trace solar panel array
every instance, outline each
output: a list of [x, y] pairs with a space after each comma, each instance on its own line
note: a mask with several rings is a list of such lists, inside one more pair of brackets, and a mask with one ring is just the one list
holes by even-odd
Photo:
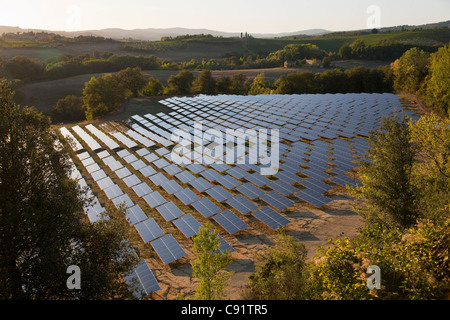
[[[101, 193], [116, 206], [125, 205], [127, 219], [145, 242], [150, 244], [165, 265], [183, 257], [187, 254], [175, 238], [172, 226], [184, 236], [183, 242], [195, 236], [204, 219], [213, 221], [230, 236], [243, 231], [254, 221], [271, 229], [287, 226], [291, 222], [282, 212], [301, 200], [319, 208], [333, 201], [326, 193], [336, 185], [357, 186], [359, 182], [351, 170], [357, 166], [356, 162], [369, 147], [366, 139], [368, 132], [379, 125], [382, 117], [390, 115], [400, 104], [397, 96], [389, 94], [328, 94], [320, 95], [212, 96], [175, 97], [160, 101], [172, 111], [154, 114], [134, 115], [122, 123], [109, 122], [98, 125], [75, 126], [60, 129], [62, 136], [73, 142], [71, 146], [77, 154], [83, 170], [94, 181], [91, 186], [97, 185]], [[212, 146], [208, 140], [197, 142], [191, 156], [197, 162], [183, 165], [172, 162], [171, 151], [176, 142], [170, 139], [175, 129], [184, 129], [194, 140], [202, 137], [194, 128], [194, 121], [201, 121], [203, 130], [214, 129], [224, 132], [228, 129], [278, 129], [280, 136], [279, 151], [280, 157], [278, 172], [270, 176], [261, 175], [261, 164], [240, 163], [232, 164], [211, 162], [213, 153], [202, 159], [201, 151], [220, 146], [216, 139]], [[92, 223], [101, 218], [100, 213], [105, 209], [76, 167], [71, 176], [88, 189], [88, 196], [93, 202], [85, 211]], [[224, 144], [214, 156], [219, 158], [235, 146]], [[232, 248], [220, 234], [221, 251]], [[248, 147], [254, 142], [249, 142], [239, 160], [249, 159]]]

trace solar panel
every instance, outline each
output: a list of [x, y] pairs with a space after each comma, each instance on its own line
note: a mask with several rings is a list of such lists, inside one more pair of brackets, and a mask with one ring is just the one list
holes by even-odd
[[110, 177], [107, 177], [100, 180], [96, 181], [99, 186], [101, 190], [103, 190], [114, 185], [114, 184]]
[[280, 211], [281, 211], [288, 208], [294, 204], [295, 203], [291, 200], [274, 191], [265, 194], [260, 197], [261, 201], [262, 200], [276, 209]]
[[164, 167], [163, 170], [168, 173], [168, 174], [172, 176], [182, 171], [176, 164], [171, 164], [169, 165]]
[[252, 213], [253, 216], [273, 230], [275, 230], [280, 227], [282, 227], [290, 223], [290, 220], [289, 220], [275, 211], [271, 208], [266, 206]]
[[213, 217], [214, 220], [225, 229], [228, 233], [233, 234], [234, 234], [243, 230], [249, 226], [242, 220], [229, 210], [227, 210], [214, 216]]
[[89, 158], [90, 156], [89, 152], [85, 151], [86, 152], [83, 152], [77, 155], [80, 160], [83, 160]]
[[222, 252], [226, 252], [228, 249], [230, 253], [231, 252], [235, 251], [233, 247], [220, 235], [218, 234], [220, 244], [219, 251]]
[[108, 198], [108, 199], [112, 199], [119, 196], [123, 194], [122, 190], [120, 188], [117, 184], [114, 184], [114, 185], [107, 188], [103, 190]]
[[116, 169], [115, 174], [121, 179], [122, 179], [126, 177], [131, 175], [131, 172], [125, 167], [122, 168], [117, 170]]
[[88, 205], [83, 208], [85, 213], [88, 217], [91, 223], [93, 223], [101, 219], [101, 213], [104, 212], [104, 208], [101, 205], [96, 197], [94, 197], [92, 202]]
[[325, 183], [321, 182], [311, 178], [308, 178], [300, 182], [303, 186], [318, 193], [323, 193], [332, 189], [333, 187]]
[[226, 171], [227, 173], [231, 175], [237, 179], [240, 179], [245, 177], [250, 174], [249, 173], [238, 167], [234, 167]]
[[147, 183], [143, 182], [141, 183], [136, 185], [132, 187], [134, 191], [139, 197], [143, 197], [143, 196], [152, 192], [154, 191], [149, 187]]
[[192, 204], [192, 205], [203, 217], [208, 218], [213, 215], [218, 213], [222, 210], [217, 206], [210, 200], [207, 198], [203, 198], [193, 203]]
[[72, 134], [66, 127], [59, 128], [61, 133], [66, 140], [74, 151], [77, 152], [83, 149], [83, 147], [81, 144]]
[[157, 166], [157, 167], [161, 169], [169, 165], [170, 165], [170, 163], [164, 159], [162, 157], [161, 159], [154, 161], [153, 164]]
[[132, 140], [123, 134], [124, 133], [118, 132], [113, 132], [115, 133], [111, 133], [114, 137], [129, 148], [133, 148], [137, 146], [137, 143], [136, 143]]
[[127, 275], [123, 277], [131, 290], [135, 290], [133, 293], [138, 299], [155, 292], [159, 291], [160, 287], [158, 283], [150, 269], [144, 259], [136, 265], [136, 267]]
[[270, 183], [271, 181], [271, 180], [261, 175], [257, 172], [253, 173], [252, 173], [246, 176], [245, 179], [251, 182], [257, 186], [260, 187], [262, 187]]
[[92, 178], [95, 181], [102, 180], [100, 179], [106, 178], [106, 174], [104, 170], [103, 172], [103, 169], [99, 169], [101, 170], [96, 171], [91, 174]]
[[173, 221], [174, 225], [188, 238], [190, 238], [198, 234], [201, 224], [190, 214], [189, 214]]
[[318, 191], [312, 190], [308, 188], [297, 193], [295, 195], [299, 198], [317, 207], [320, 207], [332, 201], [333, 200], [329, 198], [322, 195]]
[[186, 188], [179, 191], [174, 194], [183, 204], [188, 205], [192, 204], [192, 203], [197, 201], [201, 198], [200, 197], [196, 195], [193, 191], [188, 188]]
[[187, 183], [192, 180], [196, 179], [189, 171], [185, 170], [185, 171], [180, 172], [175, 175], [180, 181], [186, 184]]
[[147, 166], [142, 160], [138, 160], [136, 161], [131, 163], [131, 166], [136, 170], [141, 170], [139, 169], [143, 168]]
[[212, 184], [211, 184], [203, 178], [196, 178], [195, 180], [189, 181], [189, 184], [196, 189], [200, 193], [205, 191], [210, 188], [212, 188]]
[[243, 194], [252, 200], [260, 197], [266, 193], [262, 190], [254, 186], [253, 184], [249, 183], [244, 183], [244, 184], [236, 188], [236, 190]]
[[129, 155], [130, 155], [130, 153], [127, 149], [123, 149], [119, 151], [118, 150], [117, 154], [119, 157], [124, 158]]
[[143, 157], [149, 154], [150, 152], [149, 150], [145, 148], [142, 148], [136, 151], [136, 152], [139, 156]]
[[160, 172], [156, 174], [149, 177], [149, 178], [155, 185], [160, 186], [167, 182], [169, 180]]
[[332, 181], [342, 186], [350, 185], [351, 187], [355, 187], [359, 185], [362, 185], [360, 181], [356, 180], [344, 175], [339, 175], [329, 179]]
[[164, 236], [151, 242], [152, 246], [162, 261], [166, 265], [183, 257], [187, 254], [186, 253], [171, 234], [168, 234]]
[[93, 163], [95, 164], [92, 164], [86, 167], [86, 169], [89, 173], [93, 174], [92, 173], [101, 169], [97, 163]]
[[237, 195], [227, 201], [227, 203], [242, 214], [247, 214], [257, 209], [258, 207], [257, 205], [241, 195]]
[[148, 177], [157, 173], [156, 170], [154, 170], [151, 166], [147, 166], [142, 168], [141, 167], [138, 171], [145, 177]]
[[151, 208], [154, 208], [167, 202], [161, 195], [159, 192], [155, 191], [151, 193], [144, 196], [143, 198]]
[[126, 156], [122, 159], [125, 161], [129, 164], [130, 164], [138, 160], [136, 156], [132, 154]]
[[140, 207], [140, 206], [136, 204], [136, 205], [133, 206], [128, 208], [126, 211], [126, 218], [127, 220], [130, 224], [132, 226], [138, 223], [147, 219], [147, 216]]
[[156, 206], [157, 211], [161, 214], [166, 221], [171, 221], [175, 219], [184, 215], [184, 213], [172, 202], [168, 202], [164, 204], [157, 207]]
[[132, 187], [136, 185], [141, 183], [141, 181], [136, 175], [132, 174], [132, 175], [126, 177], [122, 179], [128, 187]]
[[285, 182], [281, 180], [277, 180], [270, 183], [267, 186], [273, 190], [274, 190], [285, 196], [288, 196], [292, 194], [293, 193], [298, 191], [298, 189]]
[[156, 155], [152, 153], [150, 154], [146, 154], [148, 155], [144, 156], [144, 159], [148, 161], [150, 163], [154, 162], [154, 161], [159, 159], [160, 158]]
[[200, 164], [198, 164], [192, 163], [185, 167], [194, 173], [195, 174], [197, 174], [205, 170], [206, 170], [206, 168]]
[[226, 174], [226, 175], [220, 177], [217, 181], [219, 183], [223, 186], [230, 190], [235, 188], [242, 184], [241, 182], [230, 175]]
[[144, 242], [145, 243], [150, 242], [164, 235], [164, 232], [153, 218], [148, 218], [150, 219], [143, 220], [143, 221], [136, 224], [135, 223], [135, 227]]
[[93, 125], [91, 124], [88, 125], [84, 127], [88, 130], [103, 142], [108, 148], [112, 150], [112, 149], [119, 148], [119, 146], [116, 142], [103, 132], [101, 131]]
[[78, 125], [73, 127], [72, 126], [72, 130], [78, 134], [81, 138], [88, 146], [91, 150], [95, 151], [101, 149], [101, 145], [93, 138], [87, 133], [79, 126]]
[[123, 194], [119, 196], [112, 199], [113, 202], [117, 209], [123, 203], [125, 203], [125, 208], [128, 208], [134, 206], [134, 204], [127, 194]]
[[112, 156], [108, 156], [108, 157], [102, 159], [105, 164], [112, 170], [110, 171], [115, 171], [120, 169], [124, 167], [123, 166], [119, 161], [115, 160]]
[[214, 187], [206, 190], [207, 193], [217, 201], [219, 202], [223, 202], [224, 201], [231, 198], [233, 195], [227, 191], [222, 187], [217, 185], [217, 186]]
[[90, 165], [95, 163], [94, 159], [90, 157], [87, 158], [81, 161], [83, 165], [84, 166], [86, 167]]
[[165, 180], [161, 185], [161, 186], [167, 193], [172, 195], [173, 194], [183, 189], [176, 181], [172, 180]]

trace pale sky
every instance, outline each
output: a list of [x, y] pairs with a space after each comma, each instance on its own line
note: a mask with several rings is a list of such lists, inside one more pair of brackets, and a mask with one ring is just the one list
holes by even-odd
[[69, 31], [111, 28], [133, 29], [144, 28], [169, 28], [173, 27], [202, 28], [228, 32], [270, 33], [291, 32], [309, 29], [320, 28], [332, 31], [366, 29], [376, 23], [380, 27], [403, 25], [417, 25], [450, 20], [450, 0], [307, 0], [228, 0], [224, 1], [208, 0], [157, 0], [12, 0], [0, 0], [0, 25], [52, 30], [65, 30]]

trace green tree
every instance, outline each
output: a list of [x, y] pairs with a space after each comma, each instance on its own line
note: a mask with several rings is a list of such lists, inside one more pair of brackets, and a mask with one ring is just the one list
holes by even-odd
[[220, 77], [216, 84], [216, 89], [218, 94], [230, 94], [231, 92], [231, 86], [232, 84], [231, 77], [225, 76], [221, 76], [223, 77]]
[[414, 183], [418, 188], [418, 205], [422, 217], [438, 223], [444, 219], [450, 217], [450, 118], [442, 118], [433, 113], [422, 116], [417, 122], [410, 121], [409, 126], [411, 134], [410, 138], [415, 147], [417, 155], [412, 171], [414, 178]]
[[291, 237], [280, 231], [275, 241], [275, 245], [264, 252], [260, 252], [257, 257], [258, 261], [256, 268], [256, 272], [249, 276], [249, 284], [244, 293], [244, 299], [271, 300], [296, 300], [305, 298], [303, 296], [306, 284], [305, 272], [306, 266], [306, 258], [307, 252], [304, 244], [296, 241]]
[[330, 57], [324, 57], [322, 60], [322, 64], [324, 68], [329, 68], [331, 65], [331, 61]]
[[341, 47], [338, 54], [343, 59], [349, 59], [351, 58], [352, 50], [350, 46], [349, 45], [345, 45]]
[[426, 98], [427, 103], [439, 110], [442, 110], [449, 118], [450, 116], [450, 46], [446, 46], [439, 48], [438, 52], [431, 54], [431, 61], [429, 71], [429, 76], [426, 80], [426, 89], [424, 94]]
[[[70, 176], [72, 166], [69, 155], [70, 148], [60, 143], [59, 136], [50, 126], [50, 119], [33, 108], [16, 105], [13, 100], [13, 94], [7, 82], [1, 80], [0, 88], [0, 299], [96, 299], [129, 298], [131, 294], [122, 278], [122, 273], [128, 272], [136, 262], [135, 254], [130, 253], [131, 247], [125, 242], [127, 235], [123, 232], [127, 223], [122, 212], [108, 210], [108, 219], [97, 224], [91, 224], [82, 210], [87, 201], [84, 192]], [[81, 290], [69, 290], [65, 284], [69, 276], [66, 272], [69, 265], [78, 265], [81, 269]]]
[[176, 75], [174, 75], [170, 76], [168, 80], [169, 90], [168, 90], [170, 94], [191, 94], [192, 90], [192, 85], [195, 78], [191, 71], [186, 70], [182, 70]]
[[417, 191], [413, 179], [413, 168], [416, 154], [411, 139], [411, 134], [407, 123], [404, 117], [400, 118], [397, 113], [393, 118], [383, 118], [382, 124], [379, 129], [371, 132], [369, 136], [369, 143], [370, 147], [360, 164], [359, 174], [363, 185], [356, 188], [351, 188], [353, 194], [367, 200], [368, 204], [367, 208], [357, 208], [368, 225], [378, 224], [390, 228], [395, 227], [405, 229], [415, 224], [418, 217], [417, 201]]
[[430, 54], [417, 48], [412, 48], [404, 53], [404, 54], [391, 65], [395, 76], [394, 85], [395, 90], [405, 91], [413, 94], [417, 93], [422, 86], [425, 78], [428, 75], [430, 59]]
[[142, 94], [146, 96], [158, 96], [163, 94], [164, 92], [164, 87], [161, 81], [157, 79], [151, 78], [148, 81], [147, 85], [142, 89]]
[[265, 79], [265, 77], [264, 73], [259, 73], [254, 79], [251, 86], [250, 87], [248, 94], [252, 95], [265, 94], [270, 94], [271, 92], [271, 84], [269, 80]]
[[251, 85], [251, 81], [247, 79], [246, 75], [242, 74], [234, 74], [231, 79], [231, 84], [230, 88], [231, 90], [231, 94], [242, 95], [247, 95]]
[[145, 75], [141, 70], [140, 67], [135, 67], [133, 68], [129, 67], [118, 72], [115, 76], [120, 86], [122, 86], [124, 90], [128, 91], [124, 96], [128, 98], [131, 97], [137, 97], [142, 89], [147, 83]]
[[44, 68], [42, 64], [36, 59], [23, 56], [16, 56], [8, 60], [2, 61], [2, 67], [4, 71], [6, 77], [12, 79], [19, 79], [25, 81], [30, 81], [35, 80], [41, 77], [44, 73]]
[[117, 77], [111, 74], [100, 77], [92, 77], [90, 81], [85, 83], [85, 87], [83, 91], [83, 108], [85, 111], [86, 119], [91, 120], [100, 117], [117, 108], [125, 99], [126, 90], [124, 88], [118, 81]]
[[193, 270], [193, 276], [198, 278], [198, 284], [196, 288], [195, 299], [200, 300], [212, 300], [223, 299], [224, 295], [224, 291], [228, 280], [232, 275], [234, 273], [225, 271], [225, 269], [232, 261], [231, 252], [219, 252], [220, 244], [218, 233], [214, 230], [210, 224], [206, 224], [199, 229], [199, 233], [194, 238], [193, 250], [194, 250], [196, 256], [195, 260], [191, 261], [191, 265]]
[[82, 98], [73, 95], [69, 95], [65, 97], [58, 100], [56, 105], [51, 111], [51, 116], [53, 121], [81, 121], [85, 120], [85, 113], [82, 107], [83, 103]]
[[[450, 280], [450, 264], [448, 258], [448, 248], [450, 244], [450, 221], [437, 225], [429, 221], [421, 222], [417, 226], [407, 230], [374, 228], [365, 227], [356, 237], [339, 239], [324, 247], [319, 248], [318, 253], [308, 267], [308, 286], [305, 292], [305, 298], [309, 299], [354, 300], [378, 299], [415, 300], [445, 299], [449, 292]], [[367, 268], [372, 265], [377, 265], [381, 271], [381, 289], [368, 290], [367, 285]]]
[[276, 93], [283, 94], [294, 94], [315, 93], [318, 91], [317, 84], [314, 73], [310, 71], [300, 71], [300, 72], [283, 75], [275, 82]]
[[216, 90], [216, 82], [214, 78], [212, 76], [212, 72], [209, 70], [203, 70], [199, 75], [197, 80], [193, 82], [193, 92], [196, 93], [210, 94], [214, 94]]

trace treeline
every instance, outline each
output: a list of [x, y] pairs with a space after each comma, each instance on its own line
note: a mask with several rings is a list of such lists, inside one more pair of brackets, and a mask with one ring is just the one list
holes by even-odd
[[369, 69], [360, 66], [350, 70], [342, 71], [338, 69], [328, 70], [322, 73], [314, 73], [310, 71], [302, 71], [283, 76], [272, 82], [265, 78], [264, 72], [252, 79], [243, 74], [236, 74], [232, 76], [223, 76], [218, 79], [214, 78], [210, 70], [203, 70], [196, 78], [190, 70], [183, 70], [169, 78], [166, 85], [159, 80], [148, 76], [138, 67], [124, 69], [114, 74], [109, 74], [98, 77], [92, 77], [90, 81], [86, 82], [82, 97], [68, 96], [59, 100], [51, 112], [52, 120], [57, 121], [80, 121], [86, 119], [91, 120], [102, 116], [114, 110], [128, 98], [139, 96], [160, 96], [165, 95], [216, 94], [248, 95], [269, 94], [341, 93], [377, 92], [388, 92], [392, 90], [393, 83], [392, 74], [388, 66]]
[[398, 91], [404, 91], [419, 96], [425, 101], [427, 105], [443, 115], [450, 116], [450, 46], [445, 46], [440, 48], [437, 52], [431, 54], [418, 48], [414, 48], [408, 51], [392, 64], [391, 67], [394, 77], [394, 89]]
[[399, 58], [407, 51], [415, 47], [430, 53], [435, 52], [440, 48], [437, 46], [421, 45], [405, 43], [401, 43], [391, 40], [383, 40], [374, 45], [367, 45], [361, 40], [356, 40], [349, 45], [345, 45], [341, 47], [338, 53], [338, 56], [344, 59], [378, 60], [391, 61]]

